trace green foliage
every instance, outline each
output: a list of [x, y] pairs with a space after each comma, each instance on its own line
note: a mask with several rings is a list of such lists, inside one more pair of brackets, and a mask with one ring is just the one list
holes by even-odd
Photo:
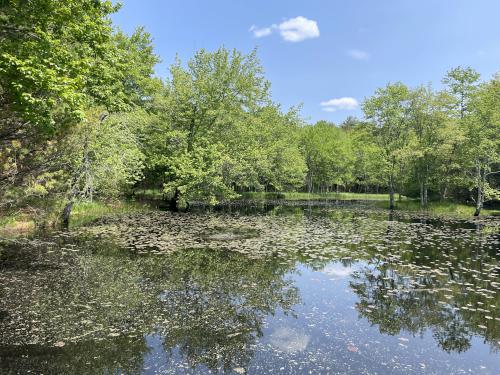
[[0, 56], [0, 85], [10, 110], [16, 112], [27, 122], [33, 125], [42, 127], [49, 131], [67, 121], [78, 121], [82, 119], [86, 103], [85, 89], [89, 79], [101, 74], [102, 70], [96, 66], [96, 57], [103, 59], [110, 42], [112, 30], [108, 16], [118, 9], [110, 1], [78, 0], [63, 1], [47, 0], [24, 1], [11, 0], [1, 2], [0, 13], [3, 21], [0, 30], [2, 49]]
[[481, 209], [484, 201], [492, 199], [499, 199], [500, 195], [500, 190], [498, 185], [492, 185], [493, 179], [500, 171], [500, 119], [500, 78], [498, 75], [489, 82], [482, 84], [472, 97], [470, 103], [470, 112], [464, 119], [462, 123], [465, 136], [465, 141], [463, 147], [464, 163], [464, 167], [468, 169], [465, 178], [470, 187], [477, 191], [476, 204], [478, 211]]
[[170, 77], [164, 82], [154, 76], [154, 67], [160, 60], [154, 53], [151, 36], [141, 27], [129, 36], [113, 27], [109, 16], [120, 8], [110, 1], [88, 0], [2, 0], [0, 8], [0, 207], [26, 206], [30, 200], [69, 201], [68, 210], [77, 199], [92, 200], [95, 195], [104, 199], [118, 197], [138, 186], [161, 190], [179, 206], [197, 200], [213, 204], [224, 199], [237, 197], [242, 192], [277, 192], [301, 190], [317, 193], [336, 191], [389, 193], [391, 208], [396, 195], [420, 196], [421, 206], [426, 207], [430, 198], [474, 200], [478, 215], [485, 201], [499, 199], [500, 156], [499, 147], [499, 77], [482, 83], [474, 69], [460, 67], [450, 70], [443, 79], [445, 90], [437, 92], [428, 87], [410, 88], [399, 82], [378, 89], [362, 103], [366, 121], [349, 118], [339, 126], [323, 121], [310, 125], [305, 124], [296, 107], [285, 112], [271, 100], [267, 81], [255, 50], [248, 54], [222, 48], [212, 52], [201, 49], [184, 65], [178, 58], [170, 68]]
[[153, 123], [145, 138], [148, 146], [145, 152], [148, 156], [148, 173], [162, 182], [166, 193], [178, 199], [190, 200], [194, 199], [215, 203], [224, 198], [230, 198], [236, 195], [235, 188], [248, 188], [261, 189], [265, 187], [280, 189], [297, 186], [302, 183], [305, 168], [298, 145], [298, 128], [300, 121], [294, 111], [284, 114], [270, 102], [268, 95], [269, 83], [265, 80], [255, 51], [248, 55], [222, 48], [212, 53], [201, 50], [184, 67], [179, 60], [171, 68], [171, 80], [167, 82], [165, 97], [157, 109], [160, 120]]
[[302, 141], [306, 162], [308, 169], [307, 183], [309, 192], [313, 191], [315, 186], [322, 191], [327, 191], [333, 186], [346, 186], [354, 180], [353, 176], [354, 158], [350, 135], [334, 125], [323, 120], [312, 126], [303, 127], [303, 136]]
[[96, 109], [88, 112], [84, 121], [72, 129], [62, 144], [64, 159], [68, 165], [65, 169], [68, 175], [67, 181], [71, 184], [70, 189], [81, 198], [92, 198], [96, 193], [100, 196], [105, 198], [119, 196], [129, 186], [142, 179], [142, 174], [144, 157], [134, 131], [130, 124], [122, 120], [127, 114], [112, 115], [104, 120], [99, 120], [102, 112]]
[[378, 88], [373, 96], [365, 100], [363, 107], [366, 117], [374, 122], [378, 129], [377, 136], [378, 143], [384, 152], [383, 159], [385, 163], [384, 170], [387, 177], [387, 183], [390, 195], [390, 207], [393, 208], [394, 204], [394, 193], [397, 185], [401, 185], [401, 177], [404, 166], [403, 161], [403, 151], [408, 142], [408, 111], [410, 90], [403, 84], [399, 82], [394, 84], [389, 84], [384, 88]]
[[463, 118], [469, 111], [469, 103], [474, 92], [475, 92], [480, 75], [470, 67], [463, 68], [459, 66], [447, 72], [446, 76], [444, 77], [442, 81], [447, 87], [447, 92], [452, 96], [453, 100], [449, 107], [454, 114], [461, 118]]
[[[112, 125], [113, 113], [129, 111], [150, 106], [155, 96], [163, 87], [160, 80], [153, 78], [155, 64], [159, 61], [153, 52], [150, 36], [141, 28], [129, 36], [113, 29], [108, 16], [120, 8], [109, 1], [66, 1], [44, 0], [22, 1], [11, 0], [0, 3], [2, 52], [0, 56], [0, 150], [0, 192], [3, 204], [15, 204], [26, 196], [66, 195], [72, 199], [76, 196], [91, 197], [95, 191], [104, 196], [118, 195], [127, 186], [139, 179], [143, 169], [136, 128], [125, 127], [116, 122]], [[109, 114], [109, 118], [106, 123], [95, 117]]]

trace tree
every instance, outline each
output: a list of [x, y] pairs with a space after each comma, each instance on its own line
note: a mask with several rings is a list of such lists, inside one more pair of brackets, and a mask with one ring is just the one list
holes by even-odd
[[394, 197], [401, 159], [401, 152], [408, 141], [408, 120], [409, 90], [403, 83], [396, 83], [394, 84], [389, 84], [384, 88], [377, 89], [374, 95], [363, 102], [363, 110], [366, 117], [374, 122], [378, 129], [377, 138], [379, 145], [384, 151], [384, 160], [385, 164], [384, 169], [389, 189], [390, 201], [390, 209], [394, 209]]
[[83, 199], [92, 201], [95, 194], [102, 198], [118, 197], [127, 186], [131, 186], [142, 178], [144, 156], [136, 135], [137, 131], [133, 126], [134, 124], [127, 120], [128, 114], [104, 115], [101, 109], [97, 108], [87, 113], [84, 120], [72, 129], [71, 133], [60, 143], [63, 151], [63, 159], [66, 165], [61, 167], [67, 177], [63, 179], [65, 189], [62, 191], [69, 191], [69, 196], [63, 212], [63, 224], [68, 226], [72, 207], [76, 199]]
[[286, 113], [282, 113], [279, 107], [275, 105], [266, 105], [254, 113], [250, 113], [244, 116], [242, 120], [236, 122], [234, 127], [226, 134], [225, 141], [226, 148], [231, 151], [229, 155], [230, 159], [223, 169], [226, 182], [235, 186], [236, 190], [265, 190], [286, 191], [293, 190], [303, 185], [306, 167], [300, 147], [300, 128], [302, 124], [297, 108], [292, 108]]
[[[106, 144], [101, 143], [102, 150], [92, 149], [94, 156], [100, 152], [109, 153], [111, 144], [123, 132], [107, 133], [107, 126], [100, 126], [96, 118], [108, 113], [114, 113], [148, 106], [156, 92], [161, 89], [161, 81], [153, 77], [155, 63], [159, 61], [152, 49], [150, 35], [140, 28], [129, 37], [119, 31], [114, 32], [108, 15], [120, 8], [107, 1], [70, 1], [62, 3], [54, 0], [37, 0], [26, 2], [13, 0], [1, 2], [1, 18], [6, 21], [0, 28], [0, 32], [5, 48], [0, 58], [0, 92], [3, 111], [0, 120], [0, 130], [3, 145], [10, 145], [0, 155], [2, 167], [0, 178], [0, 191], [16, 192], [19, 197], [24, 197], [26, 192], [45, 195], [53, 193], [65, 196], [69, 200], [64, 212], [69, 216], [71, 206], [76, 196], [92, 196], [94, 182], [90, 183], [89, 176], [101, 167], [89, 163], [98, 162], [85, 151], [83, 158], [79, 146], [90, 147], [89, 139], [95, 141], [102, 138], [94, 132], [102, 130], [109, 140]], [[81, 166], [75, 167], [75, 160], [84, 160], [88, 188], [84, 194], [76, 186], [81, 186]], [[121, 184], [119, 176], [110, 172], [106, 180], [115, 187]], [[91, 108], [101, 108], [101, 114], [95, 114]], [[61, 190], [64, 185], [70, 188], [65, 193]], [[110, 186], [104, 190], [101, 180], [100, 191], [109, 190]], [[74, 144], [74, 151], [67, 147]], [[120, 150], [120, 145], [116, 144], [116, 151]]]
[[463, 123], [466, 139], [464, 146], [464, 151], [467, 156], [468, 175], [470, 184], [476, 191], [475, 203], [476, 205], [475, 216], [479, 215], [485, 201], [493, 198], [500, 199], [500, 191], [497, 187], [490, 185], [490, 178], [494, 175], [500, 173], [500, 139], [498, 135], [500, 134], [500, 77], [498, 74], [489, 82], [482, 84], [478, 90], [473, 96], [470, 103], [471, 110], [469, 115], [465, 117]]
[[212, 53], [200, 49], [184, 68], [179, 60], [171, 68], [171, 79], [167, 85], [166, 101], [164, 111], [164, 118], [168, 125], [168, 130], [160, 141], [164, 146], [165, 153], [160, 157], [153, 157], [153, 167], [164, 169], [166, 178], [164, 188], [165, 192], [173, 196], [173, 206], [178, 208], [189, 199], [198, 198], [214, 203], [221, 198], [233, 195], [232, 188], [224, 178], [224, 166], [229, 163], [231, 152], [225, 144], [228, 134], [232, 134], [236, 123], [245, 119], [247, 115], [257, 112], [262, 105], [269, 104], [268, 91], [269, 84], [265, 79], [255, 51], [247, 55], [221, 48]]
[[332, 186], [336, 186], [338, 192], [340, 186], [345, 186], [353, 181], [353, 155], [350, 140], [346, 132], [332, 124], [325, 121], [320, 121], [312, 126], [307, 126], [303, 128], [303, 140], [302, 140], [306, 162], [308, 169], [306, 184], [308, 192], [313, 192], [315, 186], [322, 192], [328, 192]]
[[442, 82], [447, 86], [449, 94], [455, 99], [451, 106], [452, 111], [461, 119], [464, 118], [469, 110], [469, 103], [472, 95], [476, 90], [480, 76], [476, 71], [469, 67], [463, 68], [459, 66], [447, 72], [446, 76], [443, 78]]
[[446, 142], [445, 134], [443, 129], [447, 120], [446, 114], [442, 109], [442, 103], [440, 100], [440, 96], [435, 94], [430, 87], [419, 87], [410, 91], [409, 106], [410, 139], [407, 148], [406, 155], [414, 169], [420, 192], [420, 201], [422, 207], [427, 207], [428, 203], [428, 190], [438, 166], [437, 162], [440, 149], [440, 145]]
[[352, 140], [352, 147], [354, 159], [353, 174], [354, 172], [354, 181], [361, 189], [363, 186], [366, 193], [370, 187], [376, 187], [378, 193], [378, 186], [386, 186], [385, 178], [383, 174], [384, 164], [383, 151], [376, 139], [376, 133], [377, 129], [371, 123], [358, 122], [355, 124], [351, 123], [347, 131], [348, 131]]
[[11, 0], [2, 0], [0, 4], [0, 41], [2, 48], [0, 56], [0, 146], [4, 152], [0, 155], [2, 167], [0, 171], [0, 194], [13, 185], [22, 183], [24, 178], [45, 172], [47, 168], [47, 161], [52, 159], [47, 153], [52, 151], [54, 147], [53, 140], [68, 127], [82, 120], [87, 103], [85, 92], [90, 77], [100, 74], [101, 70], [92, 62], [105, 55], [112, 31], [108, 16], [119, 8], [108, 1], [103, 2], [91, 0], [77, 1], [35, 0], [31, 1]]

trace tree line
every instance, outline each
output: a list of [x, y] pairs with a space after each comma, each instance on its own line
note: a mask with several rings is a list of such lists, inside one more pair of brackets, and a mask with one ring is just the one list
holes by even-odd
[[154, 52], [151, 36], [141, 27], [129, 36], [111, 24], [110, 15], [120, 8], [110, 1], [88, 0], [0, 0], [0, 206], [5, 207], [33, 205], [36, 210], [57, 210], [63, 223], [68, 221], [74, 202], [79, 200], [106, 199], [127, 194], [138, 186], [162, 190], [174, 209], [185, 207], [189, 201], [200, 200], [213, 204], [246, 191], [289, 191], [328, 192], [333, 191], [388, 192], [392, 209], [396, 193], [419, 197], [423, 207], [433, 198], [474, 201], [479, 213], [485, 201], [499, 199], [500, 130], [500, 75], [484, 82], [472, 68], [454, 68], [443, 79], [444, 89], [436, 91], [430, 85], [410, 88], [399, 82], [378, 89], [363, 102], [364, 120], [349, 118], [338, 126], [322, 120], [311, 126], [301, 117], [299, 107], [284, 110], [271, 99], [270, 87], [255, 50], [248, 54], [222, 47], [215, 51], [199, 50], [187, 63], [178, 59], [171, 65], [169, 79], [161, 80], [153, 72], [160, 59]]

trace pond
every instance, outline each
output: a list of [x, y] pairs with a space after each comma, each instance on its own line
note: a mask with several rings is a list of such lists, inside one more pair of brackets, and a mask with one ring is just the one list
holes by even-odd
[[156, 211], [100, 219], [85, 227], [28, 238], [0, 240], [0, 374], [200, 374], [204, 373], [265, 374], [500, 374], [500, 218], [488, 218], [468, 221], [430, 218], [424, 215], [390, 213], [361, 205], [296, 205], [268, 205], [260, 207], [230, 207], [224, 210], [175, 213]]

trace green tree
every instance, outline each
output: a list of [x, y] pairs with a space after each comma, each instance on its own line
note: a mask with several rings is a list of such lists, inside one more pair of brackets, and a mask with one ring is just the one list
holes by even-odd
[[[113, 31], [109, 15], [119, 8], [108, 1], [69, 1], [63, 3], [53, 0], [15, 1], [2, 1], [0, 7], [2, 50], [0, 58], [0, 99], [3, 110], [0, 116], [0, 132], [2, 139], [0, 190], [3, 195], [7, 190], [15, 203], [15, 196], [25, 197], [28, 192], [45, 196], [52, 193], [66, 195], [69, 207], [77, 195], [85, 194], [74, 186], [81, 186], [81, 167], [75, 168], [75, 160], [85, 160], [87, 174], [100, 168], [89, 164], [100, 159], [82, 156], [80, 146], [91, 147], [90, 139], [95, 140], [101, 137], [94, 132], [102, 130], [109, 138], [109, 142], [101, 144], [103, 153], [109, 153], [112, 142], [119, 139], [106, 132], [107, 126], [97, 126], [94, 130], [87, 124], [98, 124], [95, 113], [88, 108], [102, 108], [101, 115], [108, 112], [129, 111], [140, 106], [147, 107], [155, 93], [161, 89], [161, 81], [153, 78], [154, 66], [159, 60], [153, 53], [150, 36], [142, 29], [138, 29], [129, 37], [119, 31]], [[106, 181], [115, 186], [121, 185], [119, 174], [109, 173]], [[105, 191], [104, 186], [101, 181], [98, 190]], [[115, 142], [116, 152], [120, 152], [120, 145]], [[61, 189], [65, 186], [71, 187], [64, 193]], [[72, 144], [76, 147], [71, 151], [68, 144]], [[98, 151], [94, 147], [93, 154], [97, 155]], [[91, 118], [85, 118], [91, 112]]]
[[459, 67], [449, 70], [441, 82], [446, 85], [449, 93], [454, 99], [454, 101], [450, 107], [454, 114], [463, 119], [469, 110], [469, 103], [471, 99], [471, 95], [476, 91], [480, 76], [476, 71], [469, 67], [463, 68], [459, 66]]
[[306, 183], [308, 192], [313, 192], [315, 187], [321, 192], [327, 192], [335, 185], [338, 192], [340, 187], [345, 187], [353, 181], [353, 173], [354, 159], [349, 136], [344, 130], [331, 123], [324, 121], [320, 121], [313, 126], [307, 126], [303, 128], [303, 145], [306, 162], [308, 169]]
[[206, 200], [213, 203], [222, 198], [234, 195], [233, 188], [224, 175], [225, 167], [231, 163], [231, 151], [226, 144], [227, 137], [234, 134], [234, 129], [237, 123], [243, 121], [249, 114], [256, 113], [262, 106], [270, 103], [268, 92], [269, 83], [265, 79], [255, 51], [246, 56], [238, 51], [221, 48], [214, 52], [199, 50], [184, 68], [179, 60], [171, 68], [171, 78], [167, 85], [165, 108], [162, 115], [168, 126], [163, 136], [153, 135], [164, 147], [164, 155], [153, 156], [152, 165], [165, 171], [164, 192], [173, 195], [173, 206], [177, 208], [188, 200], [196, 198]]
[[366, 117], [374, 122], [378, 129], [377, 138], [379, 145], [383, 149], [384, 169], [390, 194], [390, 209], [394, 209], [394, 197], [398, 176], [401, 170], [401, 153], [408, 141], [408, 124], [409, 90], [403, 83], [397, 83], [393, 84], [389, 84], [384, 88], [379, 88], [372, 97], [366, 99], [363, 104], [363, 110]]
[[496, 174], [500, 173], [500, 139], [498, 135], [500, 134], [500, 76], [496, 75], [492, 80], [486, 83], [482, 84], [472, 98], [470, 103], [471, 111], [469, 115], [465, 117], [463, 124], [465, 135], [464, 152], [467, 157], [467, 176], [471, 187], [476, 190], [475, 204], [476, 204], [475, 216], [479, 215], [485, 201], [492, 199], [500, 199], [500, 189], [490, 183], [492, 177]]
[[443, 131], [445, 127], [447, 120], [446, 112], [442, 109], [442, 102], [439, 95], [435, 94], [430, 87], [424, 87], [422, 86], [415, 89], [410, 92], [409, 113], [410, 137], [406, 154], [413, 169], [419, 186], [421, 207], [427, 207], [428, 203], [428, 192], [429, 186], [433, 183], [432, 179], [436, 176], [441, 145], [445, 143], [447, 133]]
[[226, 148], [231, 150], [230, 160], [225, 167], [225, 179], [228, 184], [233, 184], [237, 190], [266, 190], [284, 191], [293, 190], [303, 185], [306, 166], [300, 148], [300, 127], [302, 122], [298, 115], [298, 108], [293, 108], [286, 113], [282, 113], [279, 107], [272, 105], [267, 105], [256, 112], [247, 114], [243, 119], [235, 123], [234, 127], [226, 134], [225, 141]]
[[383, 173], [384, 166], [383, 151], [376, 139], [376, 134], [377, 130], [372, 124], [357, 121], [355, 124], [351, 122], [347, 128], [343, 126], [350, 135], [352, 142], [352, 148], [354, 159], [353, 174], [354, 172], [354, 182], [367, 193], [370, 188], [375, 186], [375, 191], [378, 192], [378, 187], [386, 185], [385, 177]]
[[104, 115], [101, 109], [93, 109], [87, 113], [84, 120], [72, 129], [71, 133], [66, 136], [61, 143], [62, 154], [65, 165], [60, 167], [65, 175], [63, 181], [64, 191], [69, 191], [69, 197], [63, 212], [63, 224], [68, 225], [73, 204], [77, 199], [92, 200], [95, 195], [104, 198], [117, 197], [125, 190], [127, 186], [131, 186], [142, 178], [142, 171], [144, 167], [144, 157], [137, 136], [137, 131], [127, 119], [128, 114]]
[[32, 1], [4, 0], [0, 2], [0, 41], [1, 45], [0, 62], [0, 143], [1, 150], [0, 193], [16, 184], [22, 184], [25, 178], [45, 173], [51, 158], [49, 154], [55, 149], [54, 139], [68, 127], [82, 120], [87, 103], [85, 91], [90, 77], [101, 74], [101, 69], [92, 62], [104, 56], [112, 34], [111, 25], [108, 16], [119, 8], [108, 1], [103, 2], [90, 0], [79, 1], [73, 0], [62, 2], [54, 0], [36, 0]]

